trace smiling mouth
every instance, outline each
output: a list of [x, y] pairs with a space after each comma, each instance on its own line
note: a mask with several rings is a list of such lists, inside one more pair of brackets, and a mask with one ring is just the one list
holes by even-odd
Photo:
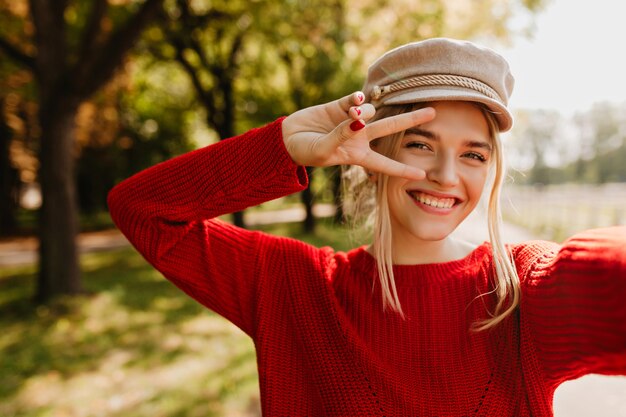
[[450, 209], [460, 202], [460, 200], [456, 198], [439, 198], [423, 192], [417, 191], [407, 191], [407, 194], [414, 200], [420, 203], [430, 207], [442, 209]]

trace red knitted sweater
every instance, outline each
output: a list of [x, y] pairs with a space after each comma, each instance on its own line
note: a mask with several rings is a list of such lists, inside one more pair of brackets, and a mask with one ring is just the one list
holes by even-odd
[[494, 297], [475, 298], [492, 289], [492, 261], [490, 244], [484, 243], [464, 259], [438, 264], [394, 266], [396, 285], [407, 320], [382, 309], [380, 289], [374, 277], [375, 261], [362, 247], [345, 253], [316, 248], [296, 240], [240, 229], [213, 218], [301, 190], [308, 184], [304, 168], [294, 164], [283, 146], [280, 121], [173, 159], [146, 170], [121, 183], [108, 195], [112, 219], [144, 257], [178, 287], [202, 304], [233, 322], [255, 340], [263, 414], [269, 416], [551, 416], [553, 391], [561, 382], [589, 373], [626, 374], [626, 227], [590, 231], [576, 236], [561, 245], [537, 241], [510, 247], [522, 281], [522, 301], [517, 312], [494, 330], [470, 333], [469, 326], [494, 309]]

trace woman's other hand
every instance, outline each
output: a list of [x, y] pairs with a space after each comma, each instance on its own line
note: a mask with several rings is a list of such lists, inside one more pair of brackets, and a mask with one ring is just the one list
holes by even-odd
[[282, 124], [283, 139], [287, 150], [294, 161], [301, 165], [312, 166], [359, 165], [370, 171], [412, 179], [423, 179], [426, 173], [417, 167], [409, 166], [383, 156], [371, 149], [370, 142], [375, 139], [389, 135], [432, 120], [436, 114], [433, 108], [426, 108], [390, 117], [368, 124], [364, 123], [375, 115], [375, 109], [370, 103], [363, 103], [364, 95], [359, 91], [332, 102], [303, 109], [287, 117]]

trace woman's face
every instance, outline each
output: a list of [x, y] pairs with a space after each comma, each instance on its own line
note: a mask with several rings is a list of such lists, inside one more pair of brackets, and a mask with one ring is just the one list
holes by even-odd
[[492, 155], [492, 148], [488, 124], [480, 109], [471, 103], [463, 102], [435, 102], [432, 106], [436, 111], [436, 117], [431, 121], [406, 131], [395, 159], [401, 162], [421, 168], [426, 172], [426, 178], [419, 181], [390, 176], [388, 184], [388, 198], [392, 230], [392, 234], [395, 244], [413, 244], [425, 241], [435, 241], [444, 239], [465, 219], [476, 206], [481, 196], [485, 184]]

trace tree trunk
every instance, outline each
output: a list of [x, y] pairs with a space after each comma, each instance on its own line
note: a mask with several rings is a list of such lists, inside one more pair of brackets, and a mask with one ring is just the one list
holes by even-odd
[[83, 293], [83, 288], [81, 282], [78, 252], [76, 242], [78, 231], [78, 216], [74, 170], [74, 120], [79, 103], [64, 103], [60, 100], [56, 102], [55, 108], [40, 108], [41, 144], [39, 158], [40, 162], [39, 177], [43, 197], [39, 220], [40, 245], [39, 249], [40, 263], [36, 301], [45, 302], [57, 295]]
[[305, 211], [306, 215], [303, 224], [303, 231], [306, 233], [314, 233], [315, 229], [315, 219], [313, 213], [313, 209], [314, 199], [313, 194], [311, 188], [313, 177], [313, 167], [306, 167], [307, 174], [309, 179], [309, 185], [306, 189], [301, 192], [301, 200], [305, 207]]
[[332, 172], [332, 184], [333, 198], [336, 210], [335, 212], [334, 221], [337, 224], [343, 224], [345, 220], [344, 216], [342, 200], [342, 192], [341, 188], [342, 178], [342, 166], [337, 166]]
[[124, 56], [137, 40], [147, 24], [154, 19], [163, 0], [145, 0], [138, 8], [125, 22], [110, 32], [104, 30], [103, 19], [109, 7], [107, 0], [92, 0], [86, 29], [80, 30], [75, 26], [69, 27], [66, 15], [68, 0], [29, 0], [28, 5], [34, 31], [33, 41], [36, 52], [34, 56], [28, 55], [0, 37], [0, 48], [21, 64], [31, 70], [37, 80], [38, 89], [40, 141], [39, 160], [40, 166], [38, 175], [42, 193], [42, 206], [39, 213], [39, 272], [35, 300], [44, 302], [59, 294], [76, 294], [82, 292], [76, 240], [78, 229], [78, 212], [74, 171], [74, 120], [80, 103], [90, 97], [111, 78], [115, 71], [122, 64]]
[[[19, 171], [12, 166], [10, 158], [10, 146], [12, 135], [11, 131], [5, 122], [3, 117], [0, 117], [0, 236], [9, 236], [14, 235], [17, 231], [16, 211], [19, 203]], [[2, 100], [0, 100], [0, 108], [2, 108]]]

